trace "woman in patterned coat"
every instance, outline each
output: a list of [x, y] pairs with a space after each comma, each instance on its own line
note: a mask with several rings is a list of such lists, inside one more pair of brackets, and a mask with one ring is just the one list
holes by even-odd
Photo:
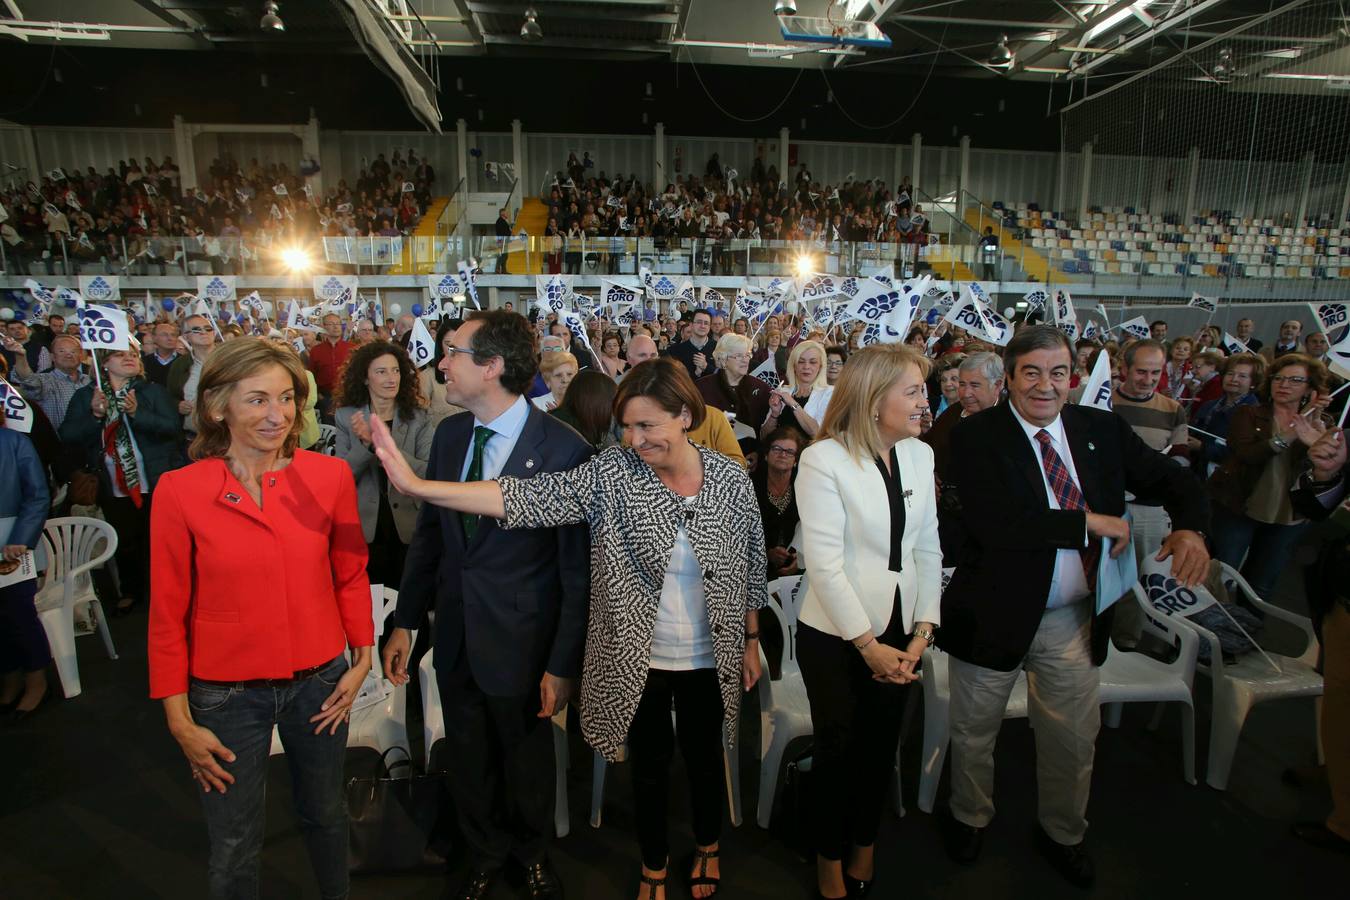
[[638, 365], [625, 375], [614, 400], [614, 413], [624, 430], [625, 446], [610, 448], [572, 471], [476, 483], [431, 482], [416, 478], [384, 427], [372, 422], [375, 449], [394, 487], [407, 495], [462, 512], [499, 518], [505, 527], [552, 527], [585, 521], [591, 526], [591, 602], [581, 696], [582, 731], [588, 743], [613, 763], [626, 743], [632, 764], [638, 837], [643, 863], [639, 900], [664, 900], [668, 857], [667, 816], [670, 765], [677, 737], [689, 776], [696, 847], [689, 872], [693, 896], [706, 899], [716, 892], [720, 877], [718, 850], [723, 804], [722, 737], [735, 739], [741, 695], [759, 680], [758, 611], [767, 601], [765, 543], [752, 484], [740, 464], [689, 441], [686, 434], [702, 422], [706, 410], [699, 391], [682, 365], [661, 357]]

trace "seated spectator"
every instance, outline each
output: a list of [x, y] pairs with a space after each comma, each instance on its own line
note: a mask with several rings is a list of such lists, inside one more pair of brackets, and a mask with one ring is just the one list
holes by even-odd
[[1223, 392], [1222, 381], [1218, 374], [1225, 358], [1222, 352], [1210, 349], [1201, 351], [1194, 356], [1192, 378], [1181, 396], [1180, 401], [1184, 409], [1193, 410], [1204, 404], [1221, 396]]
[[1157, 387], [1158, 391], [1178, 401], [1193, 378], [1193, 373], [1191, 357], [1194, 349], [1194, 341], [1188, 337], [1180, 337], [1173, 342], [1167, 352], [1167, 360]]
[[824, 368], [825, 354], [823, 345], [814, 341], [802, 341], [794, 347], [788, 359], [786, 385], [773, 392], [770, 398], [770, 414], [761, 428], [761, 433], [770, 432], [781, 422], [799, 428], [807, 438], [812, 437], [818, 429], [830, 400], [833, 389], [827, 385]]
[[826, 379], [828, 386], [834, 387], [848, 357], [848, 352], [845, 347], [835, 344], [831, 344], [826, 347], [827, 360], [826, 365]]
[[568, 386], [579, 371], [576, 358], [572, 353], [564, 351], [542, 353], [539, 365], [540, 374], [549, 389], [549, 393], [533, 398], [534, 405], [544, 411], [550, 411], [560, 405], [566, 393]]
[[939, 417], [949, 408], [959, 404], [960, 367], [967, 357], [961, 353], [951, 353], [943, 356], [936, 366], [938, 402], [933, 412], [935, 419]]
[[750, 358], [750, 343], [747, 338], [733, 334], [724, 334], [717, 343], [712, 355], [716, 372], [698, 379], [697, 384], [705, 403], [735, 417], [734, 421], [756, 430], [762, 427], [768, 415], [772, 387], [763, 381], [748, 374]]
[[780, 427], [770, 434], [764, 443], [764, 456], [752, 475], [765, 536], [769, 580], [799, 572], [800, 568], [794, 541], [799, 519], [794, 488], [798, 460], [804, 445], [801, 433], [796, 428]]
[[611, 331], [603, 334], [600, 340], [601, 353], [597, 362], [599, 370], [616, 382], [620, 379], [629, 364], [623, 358], [622, 336], [616, 331]]

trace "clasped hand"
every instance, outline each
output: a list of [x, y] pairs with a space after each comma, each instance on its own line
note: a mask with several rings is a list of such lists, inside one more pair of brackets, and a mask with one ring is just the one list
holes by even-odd
[[875, 639], [860, 651], [864, 660], [872, 671], [874, 680], [897, 684], [906, 684], [918, 680], [919, 676], [914, 670], [928, 644], [924, 638], [913, 638], [904, 651]]

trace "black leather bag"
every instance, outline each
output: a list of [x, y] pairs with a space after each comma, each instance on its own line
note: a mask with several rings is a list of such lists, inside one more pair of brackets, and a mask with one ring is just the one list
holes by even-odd
[[[349, 839], [349, 870], [356, 874], [403, 872], [422, 869], [443, 869], [450, 849], [448, 803], [442, 775], [419, 773], [409, 757], [388, 764], [388, 756], [396, 750], [407, 755], [402, 747], [392, 747], [381, 756], [380, 773], [374, 778], [351, 778], [346, 788], [350, 824]], [[393, 775], [397, 769], [407, 769], [400, 778]]]

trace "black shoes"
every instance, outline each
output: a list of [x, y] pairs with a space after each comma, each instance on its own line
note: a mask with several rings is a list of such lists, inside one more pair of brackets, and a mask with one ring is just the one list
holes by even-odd
[[563, 889], [561, 881], [546, 860], [526, 867], [526, 878], [528, 894], [531, 900], [563, 900]]
[[967, 825], [952, 817], [947, 817], [945, 825], [945, 844], [948, 855], [955, 862], [962, 865], [970, 865], [977, 861], [981, 851], [984, 829]]
[[1299, 839], [1320, 849], [1335, 851], [1350, 856], [1350, 841], [1333, 832], [1322, 822], [1304, 822], [1291, 826], [1291, 833]]
[[457, 893], [453, 894], [454, 900], [484, 900], [488, 896], [493, 882], [497, 874], [496, 871], [479, 870], [473, 872], [460, 887]]
[[849, 877], [845, 872], [845, 885], [848, 898], [860, 898], [867, 897], [871, 892], [873, 885], [873, 881]]
[[1092, 887], [1095, 879], [1095, 870], [1092, 861], [1085, 848], [1085, 840], [1071, 846], [1058, 843], [1047, 834], [1041, 826], [1037, 825], [1035, 831], [1035, 841], [1037, 848], [1042, 854], [1066, 880], [1077, 887], [1085, 889]]

